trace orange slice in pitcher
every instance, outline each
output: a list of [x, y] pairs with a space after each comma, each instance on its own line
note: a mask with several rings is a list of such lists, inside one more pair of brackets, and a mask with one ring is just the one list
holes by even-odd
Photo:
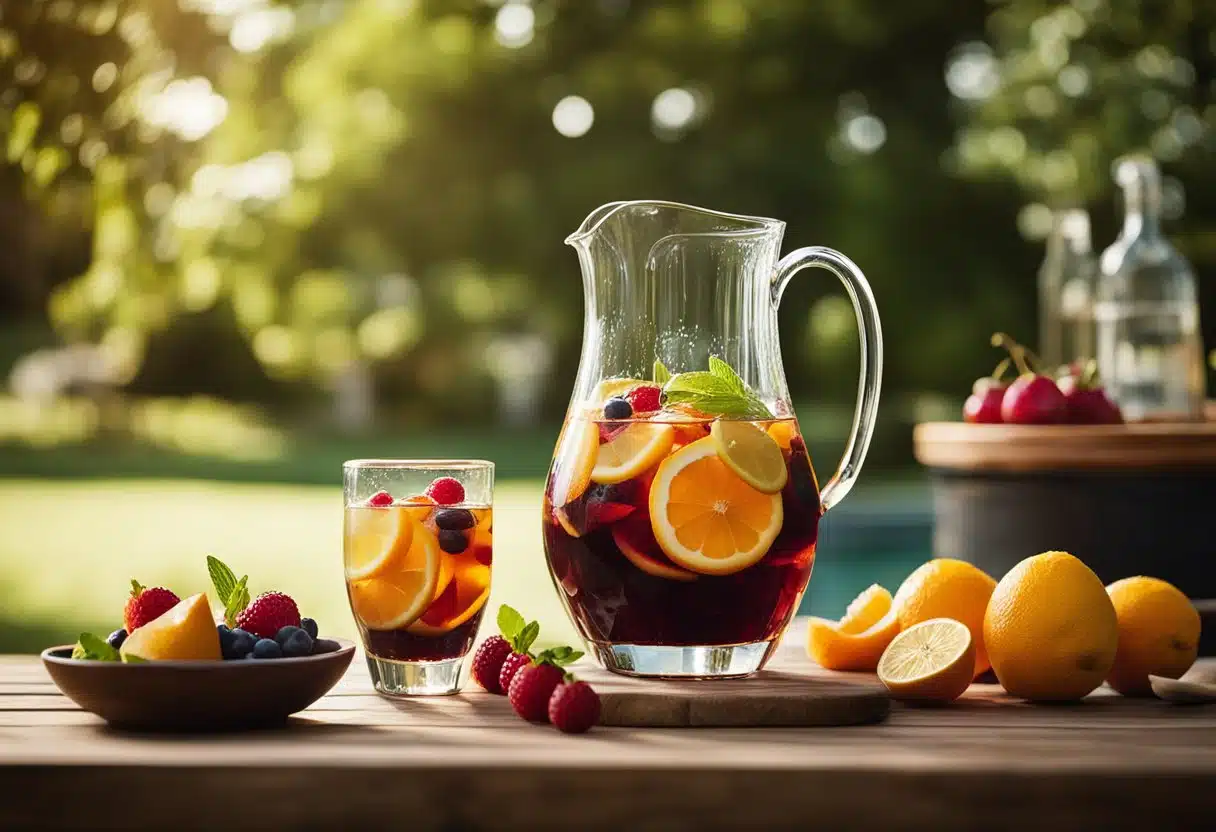
[[375, 577], [398, 569], [409, 552], [417, 525], [407, 509], [396, 506], [385, 508], [347, 508], [345, 534], [345, 572], [348, 580], [362, 580]]
[[415, 525], [412, 544], [399, 569], [370, 579], [353, 581], [348, 584], [348, 592], [354, 614], [368, 629], [389, 630], [402, 628], [414, 622], [428, 607], [435, 595], [442, 553], [435, 537], [428, 529]]
[[411, 633], [430, 636], [444, 634], [466, 622], [482, 608], [489, 597], [491, 568], [464, 556], [457, 558], [454, 577], [443, 593], [439, 594], [424, 613], [406, 629]]
[[662, 550], [677, 565], [698, 573], [716, 575], [732, 574], [756, 563], [766, 554], [782, 527], [783, 513], [780, 494], [765, 494], [746, 482], [719, 457], [716, 440], [711, 436], [692, 443], [671, 454], [660, 465], [650, 492], [649, 502], [652, 530]]
[[656, 464], [670, 451], [674, 438], [674, 432], [671, 425], [658, 422], [641, 421], [629, 425], [618, 433], [609, 441], [598, 447], [598, 455], [590, 478], [598, 484], [614, 484], [637, 477]]
[[590, 483], [600, 447], [598, 426], [588, 418], [576, 418], [566, 423], [558, 442], [558, 455], [554, 463], [553, 484], [551, 500], [555, 507], [563, 506], [582, 495]]
[[730, 420], [717, 420], [712, 425], [710, 435], [714, 442], [720, 459], [748, 484], [765, 494], [774, 494], [783, 490], [788, 478], [788, 473], [785, 459], [777, 442], [764, 430], [749, 422]]
[[652, 576], [669, 580], [686, 582], [697, 580], [697, 574], [674, 564], [663, 554], [653, 536], [650, 526], [649, 518], [639, 513], [618, 522], [611, 527], [612, 539], [623, 556], [640, 570]]

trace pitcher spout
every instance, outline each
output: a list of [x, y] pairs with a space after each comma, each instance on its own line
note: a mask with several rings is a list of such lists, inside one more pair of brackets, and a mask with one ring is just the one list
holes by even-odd
[[652, 200], [633, 200], [607, 203], [591, 212], [575, 232], [565, 238], [565, 243], [577, 248], [586, 247], [598, 237], [621, 232], [635, 234], [645, 226], [654, 230], [653, 244], [664, 236], [675, 234], [748, 235], [781, 234], [785, 223], [775, 219], [727, 213], [668, 201]]

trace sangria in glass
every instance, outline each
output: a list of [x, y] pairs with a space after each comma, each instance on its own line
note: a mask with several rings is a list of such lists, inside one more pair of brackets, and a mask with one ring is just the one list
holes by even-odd
[[344, 567], [347, 591], [376, 690], [387, 695], [429, 695], [454, 693], [459, 689], [463, 660], [474, 642], [490, 591], [493, 513], [492, 506], [494, 463], [475, 460], [356, 460], [345, 463]]
[[[875, 302], [861, 272], [846, 257], [826, 248], [801, 249], [778, 261], [783, 223], [660, 202], [625, 202], [599, 208], [568, 241], [580, 254], [587, 305], [582, 356], [574, 392], [547, 481], [543, 510], [544, 546], [551, 575], [572, 620], [597, 659], [610, 670], [633, 675], [683, 677], [747, 676], [763, 667], [798, 606], [811, 575], [821, 514], [848, 492], [863, 461], [872, 433], [881, 373], [881, 338]], [[821, 491], [786, 388], [777, 331], [777, 304], [791, 276], [809, 265], [827, 269], [843, 281], [859, 318], [861, 362], [858, 404], [842, 467]]]

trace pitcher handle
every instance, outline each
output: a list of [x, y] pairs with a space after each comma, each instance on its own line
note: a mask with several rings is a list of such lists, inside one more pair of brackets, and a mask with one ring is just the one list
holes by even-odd
[[831, 272], [843, 283], [852, 303], [858, 323], [861, 371], [851, 433], [839, 467], [821, 491], [821, 511], [826, 511], [842, 500], [851, 489], [865, 459], [874, 431], [881, 385], [882, 361], [882, 339], [879, 315], [871, 289], [863, 273], [849, 258], [834, 250], [822, 247], [806, 247], [791, 252], [778, 262], [772, 281], [773, 304], [778, 305], [782, 295], [791, 278], [804, 268], [817, 267]]

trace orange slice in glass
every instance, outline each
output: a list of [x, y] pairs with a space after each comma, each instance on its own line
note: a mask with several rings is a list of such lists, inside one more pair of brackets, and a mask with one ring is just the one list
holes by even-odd
[[441, 635], [465, 623], [483, 607], [489, 597], [491, 569], [472, 558], [461, 556], [455, 559], [456, 565], [454, 577], [443, 593], [439, 594], [424, 613], [407, 628], [408, 632], [420, 635]]
[[345, 535], [345, 572], [348, 580], [362, 580], [375, 577], [399, 569], [411, 547], [415, 530], [418, 526], [407, 508], [396, 506], [383, 508], [371, 507], [348, 508], [346, 512]]
[[429, 530], [415, 524], [412, 544], [398, 569], [369, 579], [348, 582], [348, 592], [354, 614], [368, 629], [381, 630], [401, 629], [414, 622], [427, 608], [434, 597], [439, 574], [442, 553], [435, 537]]
[[582, 495], [589, 485], [600, 447], [598, 426], [588, 418], [576, 418], [566, 423], [558, 442], [558, 455], [554, 463], [553, 484], [551, 500], [555, 507], [563, 506]]
[[649, 503], [652, 529], [656, 540], [666, 555], [677, 565], [698, 573], [716, 575], [732, 574], [756, 563], [765, 555], [780, 531], [784, 519], [780, 494], [765, 494], [747, 483], [719, 458], [716, 440], [711, 436], [692, 443], [673, 453], [661, 463], [650, 491]]
[[674, 438], [674, 431], [671, 425], [658, 422], [637, 422], [627, 426], [609, 441], [598, 447], [598, 456], [590, 477], [598, 484], [614, 484], [637, 477], [656, 464], [670, 451]]

